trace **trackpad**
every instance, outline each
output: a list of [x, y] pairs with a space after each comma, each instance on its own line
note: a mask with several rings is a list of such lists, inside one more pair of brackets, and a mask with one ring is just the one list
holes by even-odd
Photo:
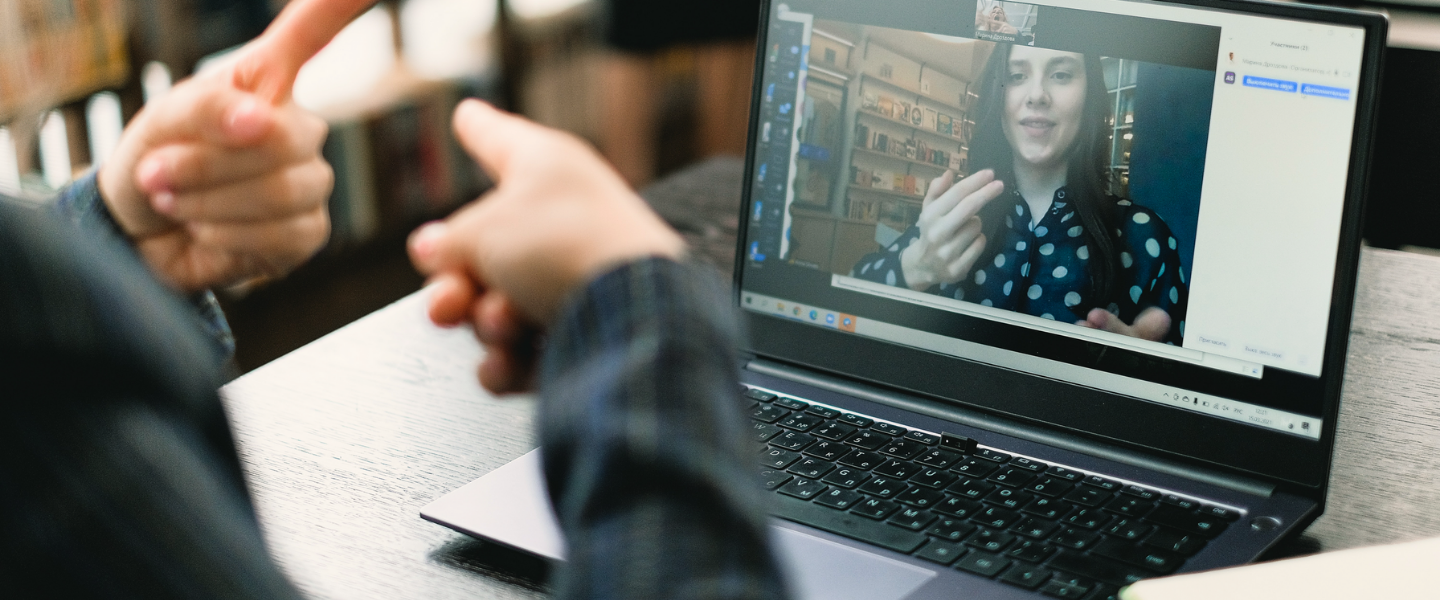
[[772, 540], [784, 568], [792, 597], [798, 600], [899, 600], [905, 597], [935, 576], [934, 572], [870, 553], [838, 543], [782, 527], [772, 527]]

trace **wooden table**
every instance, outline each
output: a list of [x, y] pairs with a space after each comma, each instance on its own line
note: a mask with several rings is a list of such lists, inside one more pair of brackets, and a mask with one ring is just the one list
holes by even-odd
[[[532, 399], [495, 399], [480, 390], [473, 373], [480, 351], [466, 329], [441, 330], [424, 319], [421, 291], [226, 385], [222, 392], [233, 421], [262, 522], [277, 561], [304, 590], [315, 598], [526, 598], [543, 596], [543, 565], [424, 521], [418, 515], [419, 507], [532, 449]], [[1440, 535], [1440, 258], [1368, 249], [1362, 259], [1359, 297], [1351, 339], [1329, 508], [1308, 531], [1275, 552], [1281, 556]], [[646, 195], [718, 269], [730, 271], [741, 174], [738, 160], [711, 162], [649, 190]]]

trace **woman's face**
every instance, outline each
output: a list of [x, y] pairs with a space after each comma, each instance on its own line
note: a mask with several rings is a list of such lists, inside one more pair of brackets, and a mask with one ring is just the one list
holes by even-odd
[[1014, 152], [1016, 161], [1039, 167], [1054, 167], [1063, 164], [1079, 133], [1084, 107], [1087, 84], [1083, 55], [1019, 45], [1011, 47], [1005, 89], [1005, 111], [1003, 131]]

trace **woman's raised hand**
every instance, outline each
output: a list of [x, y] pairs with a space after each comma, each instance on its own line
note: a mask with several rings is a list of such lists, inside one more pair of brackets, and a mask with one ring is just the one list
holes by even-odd
[[906, 283], [913, 290], [924, 290], [936, 284], [951, 284], [966, 278], [984, 249], [986, 238], [981, 232], [982, 225], [978, 215], [980, 210], [1004, 191], [1004, 183], [995, 179], [994, 171], [986, 169], [956, 182], [954, 172], [949, 170], [931, 182], [917, 224], [920, 235], [901, 253], [901, 266]]

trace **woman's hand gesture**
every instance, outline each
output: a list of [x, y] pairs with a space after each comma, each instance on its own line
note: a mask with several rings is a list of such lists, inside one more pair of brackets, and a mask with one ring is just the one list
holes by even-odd
[[920, 234], [901, 254], [901, 266], [906, 283], [913, 290], [924, 290], [938, 284], [952, 284], [965, 278], [984, 250], [986, 240], [978, 214], [981, 209], [1004, 192], [1004, 183], [995, 179], [994, 171], [986, 169], [956, 182], [954, 172], [949, 170], [931, 182], [917, 224]]

